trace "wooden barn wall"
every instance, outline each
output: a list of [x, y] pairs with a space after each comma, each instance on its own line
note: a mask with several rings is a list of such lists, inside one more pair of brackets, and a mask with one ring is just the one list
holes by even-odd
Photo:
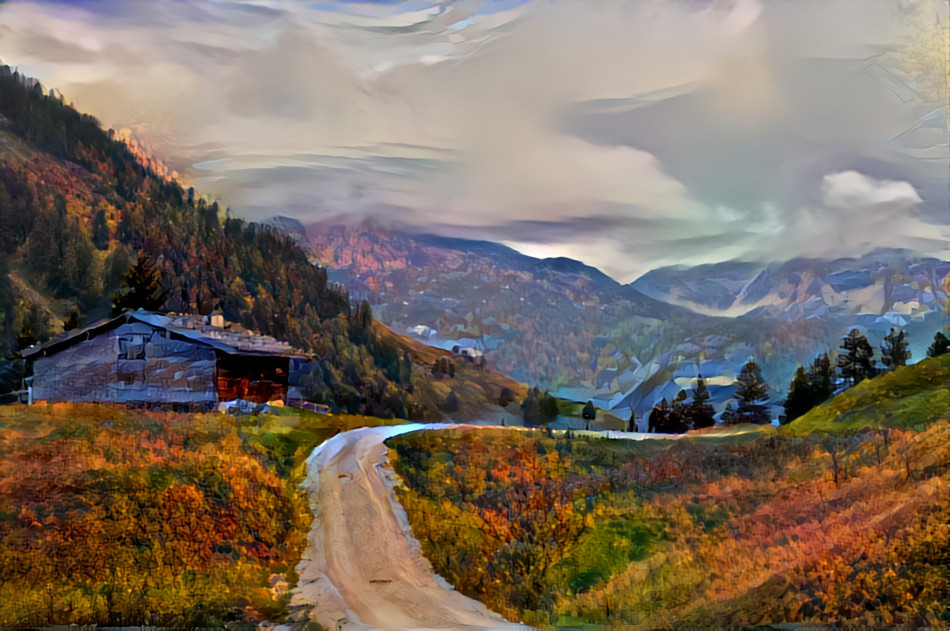
[[35, 400], [60, 401], [108, 401], [120, 403], [170, 403], [213, 406], [216, 402], [215, 375], [216, 356], [213, 350], [194, 342], [171, 339], [166, 331], [138, 322], [130, 322], [48, 356], [35, 359], [33, 366], [33, 395]]

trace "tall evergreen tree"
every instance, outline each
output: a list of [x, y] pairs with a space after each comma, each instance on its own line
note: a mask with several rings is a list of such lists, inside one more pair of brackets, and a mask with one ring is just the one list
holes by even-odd
[[535, 425], [543, 422], [543, 417], [540, 405], [541, 394], [537, 386], [529, 389], [520, 407], [523, 419], [526, 425]]
[[542, 414], [547, 422], [555, 420], [559, 413], [559, 407], [556, 398], [550, 395], [546, 390], [541, 397], [540, 405]]
[[593, 403], [590, 399], [583, 408], [582, 413], [582, 418], [585, 420], [596, 420], [596, 408]]
[[458, 411], [460, 407], [460, 401], [458, 396], [453, 389], [448, 395], [444, 401], [442, 406], [444, 411], [449, 413], [453, 413]]
[[371, 307], [367, 300], [363, 299], [358, 307], [357, 316], [357, 323], [360, 329], [367, 332], [371, 329], [373, 319]]
[[845, 384], [852, 386], [867, 378], [874, 376], [875, 372], [873, 357], [874, 352], [865, 335], [853, 328], [843, 340], [837, 366], [841, 377]]
[[784, 405], [785, 412], [784, 423], [788, 423], [802, 416], [813, 407], [813, 395], [810, 383], [803, 367], [799, 366], [791, 383], [788, 395]]
[[684, 414], [684, 423], [691, 429], [696, 429], [705, 427], [709, 427], [715, 424], [713, 407], [708, 403], [710, 395], [701, 374], [699, 374], [695, 388], [691, 392], [692, 401], [687, 405]]
[[660, 404], [654, 405], [649, 416], [648, 423], [648, 432], [652, 433], [661, 431], [661, 430], [665, 425], [669, 410], [668, 401], [664, 398]]
[[402, 360], [399, 367], [399, 382], [407, 391], [412, 392], [413, 387], [411, 379], [412, 373], [412, 362], [409, 354], [406, 350], [403, 354]]
[[819, 357], [816, 357], [809, 370], [808, 376], [809, 388], [813, 406], [820, 404], [829, 399], [833, 395], [835, 388], [835, 373], [827, 353]]
[[927, 357], [936, 357], [944, 355], [950, 352], [950, 340], [943, 333], [938, 331], [934, 336], [934, 340], [928, 349]]
[[724, 421], [730, 423], [745, 423], [766, 424], [770, 423], [769, 413], [765, 403], [768, 393], [767, 385], [761, 375], [761, 370], [755, 362], [750, 360], [741, 370], [735, 383], [736, 391], [734, 395], [735, 407], [730, 406], [723, 417]]
[[122, 277], [126, 288], [124, 292], [113, 296], [114, 311], [118, 313], [126, 309], [142, 309], [154, 311], [162, 309], [166, 299], [166, 292], [162, 290], [159, 274], [148, 255], [144, 253], [140, 253], [136, 262]]
[[110, 240], [109, 229], [106, 220], [104, 211], [100, 208], [95, 215], [92, 224], [92, 242], [98, 250], [108, 250]]
[[911, 356], [906, 338], [906, 332], [902, 329], [898, 331], [892, 328], [887, 336], [885, 336], [881, 349], [881, 354], [882, 362], [885, 366], [887, 370], [892, 370], [900, 366], [906, 365], [907, 361]]
[[815, 358], [807, 372], [800, 366], [791, 382], [788, 396], [784, 405], [785, 411], [784, 422], [788, 423], [800, 417], [813, 408], [829, 399], [834, 393], [835, 374], [827, 353]]

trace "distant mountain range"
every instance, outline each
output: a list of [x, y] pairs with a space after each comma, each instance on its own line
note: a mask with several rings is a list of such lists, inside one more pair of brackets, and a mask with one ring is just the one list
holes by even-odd
[[687, 268], [669, 267], [653, 270], [635, 281], [632, 286], [643, 293], [667, 303], [683, 306], [700, 313], [721, 316], [740, 316], [759, 310], [772, 316], [792, 320], [812, 317], [847, 316], [858, 314], [887, 315], [894, 323], [902, 325], [915, 318], [943, 308], [944, 290], [941, 286], [950, 272], [950, 263], [931, 258], [921, 258], [908, 251], [879, 250], [862, 257], [831, 260], [797, 259], [782, 263], [763, 264], [751, 263], [725, 263]]
[[863, 257], [832, 260], [798, 259], [782, 263], [731, 262], [687, 268], [671, 267], [657, 269], [625, 286], [594, 268], [568, 258], [537, 259], [498, 244], [389, 229], [372, 220], [351, 226], [333, 222], [304, 226], [289, 218], [277, 218], [271, 223], [303, 243], [305, 236], [312, 261], [330, 268], [328, 278], [349, 288], [351, 298], [369, 300], [377, 318], [394, 330], [442, 348], [471, 347], [483, 352], [491, 365], [517, 379], [575, 399], [593, 398], [602, 406], [625, 414], [631, 407], [642, 414], [662, 398], [670, 399], [702, 373], [719, 404], [731, 395], [734, 375], [753, 356], [771, 384], [774, 402], [780, 404], [796, 366], [838, 346], [840, 337], [855, 325], [865, 331], [875, 346], [892, 326], [908, 329], [915, 359], [923, 356], [935, 330], [943, 324], [949, 263], [903, 251], [881, 250]]

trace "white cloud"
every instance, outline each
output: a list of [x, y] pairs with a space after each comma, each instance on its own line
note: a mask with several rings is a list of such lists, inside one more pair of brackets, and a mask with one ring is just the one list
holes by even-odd
[[[76, 8], [54, 3], [0, 5], [0, 57], [59, 90], [111, 127], [130, 128], [137, 139], [205, 192], [220, 196], [239, 213], [258, 219], [280, 213], [316, 220], [330, 215], [398, 212], [402, 222], [514, 241], [541, 253], [577, 256], [625, 278], [659, 264], [710, 262], [732, 257], [784, 257], [829, 250], [855, 253], [874, 246], [874, 236], [845, 229], [857, 217], [885, 221], [888, 243], [921, 245], [916, 230], [945, 211], [947, 160], [945, 120], [931, 65], [904, 55], [908, 25], [934, 23], [928, 11], [941, 0], [893, 0], [831, 0], [824, 2], [617, 0], [538, 2], [491, 12], [478, 2], [324, 5], [297, 3], [152, 3], [135, 0]], [[912, 209], [919, 215], [912, 234], [888, 223], [887, 215]], [[927, 118], [926, 130], [901, 135]]]
[[822, 181], [822, 195], [825, 203], [834, 206], [848, 208], [860, 208], [882, 204], [892, 204], [898, 207], [910, 207], [922, 201], [914, 187], [908, 182], [875, 179], [852, 170], [825, 175]]

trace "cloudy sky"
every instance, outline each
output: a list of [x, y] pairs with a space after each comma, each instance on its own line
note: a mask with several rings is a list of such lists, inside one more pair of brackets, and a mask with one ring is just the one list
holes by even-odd
[[577, 257], [626, 282], [656, 266], [747, 259], [856, 255], [883, 246], [946, 254], [950, 220], [947, 135], [946, 0], [588, 0], [410, 2], [124, 2], [0, 4], [0, 59], [41, 80], [110, 127], [125, 129], [200, 192], [218, 196], [239, 215], [258, 220], [282, 213], [306, 222], [372, 216], [402, 226], [453, 236], [500, 240], [531, 255]]

